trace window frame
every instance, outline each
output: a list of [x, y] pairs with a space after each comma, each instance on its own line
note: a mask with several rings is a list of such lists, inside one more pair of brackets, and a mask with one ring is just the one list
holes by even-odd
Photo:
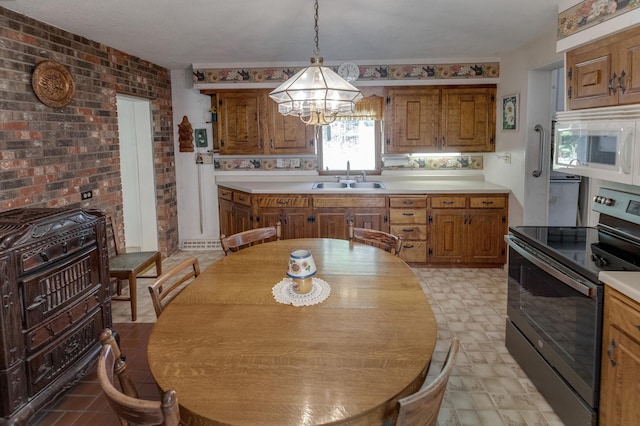
[[[350, 174], [355, 176], [360, 174], [364, 171], [368, 175], [381, 175], [382, 171], [382, 160], [383, 124], [383, 120], [370, 120], [374, 121], [375, 141], [375, 162], [376, 168], [371, 170], [351, 169]], [[315, 135], [318, 159], [318, 174], [327, 176], [336, 175], [346, 175], [346, 160], [345, 163], [345, 169], [325, 170], [323, 160], [323, 151], [324, 147], [322, 135], [323, 134], [321, 126], [316, 126]]]

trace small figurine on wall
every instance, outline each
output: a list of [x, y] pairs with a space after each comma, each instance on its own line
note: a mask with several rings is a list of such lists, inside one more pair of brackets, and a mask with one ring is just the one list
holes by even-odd
[[178, 126], [179, 128], [179, 152], [194, 152], [193, 137], [193, 128], [186, 115], [184, 115], [182, 121]]

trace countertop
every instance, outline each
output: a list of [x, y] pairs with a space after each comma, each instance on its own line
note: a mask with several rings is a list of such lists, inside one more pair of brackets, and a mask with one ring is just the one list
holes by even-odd
[[313, 183], [320, 181], [336, 182], [335, 180], [323, 179], [318, 177], [311, 181], [308, 177], [296, 178], [296, 182], [280, 180], [256, 180], [234, 179], [226, 176], [224, 179], [216, 178], [216, 184], [229, 188], [253, 194], [316, 194], [320, 195], [333, 194], [378, 194], [382, 195], [397, 194], [425, 194], [448, 193], [510, 193], [508, 188], [476, 178], [469, 179], [453, 178], [401, 178], [388, 178], [377, 176], [367, 177], [368, 182], [382, 182], [387, 189], [324, 189], [316, 190], [312, 189]]
[[617, 290], [635, 301], [640, 302], [640, 272], [630, 271], [603, 271], [599, 273], [599, 280]]

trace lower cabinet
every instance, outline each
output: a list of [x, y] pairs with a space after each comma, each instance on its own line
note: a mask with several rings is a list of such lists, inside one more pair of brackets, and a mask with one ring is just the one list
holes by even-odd
[[603, 333], [599, 423], [601, 426], [614, 425], [627, 425], [636, 424], [640, 418], [640, 405], [637, 401], [640, 384], [640, 304], [608, 286], [605, 286]]
[[266, 227], [271, 226], [275, 227], [279, 221], [281, 224], [281, 238], [286, 239], [305, 238], [309, 236], [312, 230], [311, 225], [312, 215], [309, 206], [309, 198], [306, 196], [292, 196], [284, 195], [282, 196], [256, 196], [256, 203], [258, 210], [256, 217], [256, 222], [258, 227]]
[[252, 198], [250, 194], [221, 187], [218, 190], [218, 194], [220, 234], [229, 235], [255, 228], [253, 222]]
[[491, 195], [456, 196], [448, 195], [430, 197], [431, 203], [431, 214], [429, 218], [430, 236], [430, 244], [427, 263], [504, 264], [506, 260], [506, 247], [503, 236], [508, 232], [507, 223], [507, 199], [505, 194]]
[[369, 195], [328, 194], [324, 195], [288, 194], [252, 194], [220, 187], [219, 193], [220, 232], [227, 235], [256, 227], [273, 226], [280, 222], [282, 226], [281, 239], [304, 238], [327, 238], [348, 239], [348, 227], [352, 220], [355, 227], [380, 230], [403, 236], [404, 240], [401, 256], [406, 262], [439, 265], [497, 266], [506, 263], [506, 246], [504, 239], [507, 229], [508, 194]]
[[348, 230], [349, 224], [352, 220], [355, 227], [359, 227], [389, 232], [389, 222], [387, 210], [387, 201], [386, 196], [344, 196], [313, 196], [313, 237], [322, 238], [331, 238], [348, 239]]

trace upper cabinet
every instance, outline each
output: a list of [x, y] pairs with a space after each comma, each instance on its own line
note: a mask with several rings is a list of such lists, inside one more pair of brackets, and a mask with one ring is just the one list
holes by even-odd
[[566, 52], [566, 70], [567, 104], [569, 109], [578, 109], [629, 104], [640, 103], [640, 27], [638, 27]]
[[314, 126], [307, 126], [299, 117], [288, 115], [285, 116], [279, 113], [277, 103], [269, 99], [270, 109], [270, 124], [269, 128], [270, 132], [268, 147], [268, 153], [277, 155], [298, 154], [311, 154], [315, 153], [314, 131]]
[[391, 88], [387, 92], [385, 115], [385, 151], [389, 153], [443, 152], [488, 152], [495, 151], [495, 121], [496, 117], [495, 86], [472, 87], [458, 86], [454, 87]]
[[264, 140], [266, 132], [263, 126], [268, 116], [266, 100], [263, 92], [254, 90], [246, 90], [242, 91], [224, 92], [217, 93], [218, 111], [218, 131], [220, 154], [239, 154], [243, 155], [254, 154], [262, 154], [264, 149]]
[[297, 116], [283, 116], [278, 111], [278, 105], [268, 97], [269, 90], [226, 90], [220, 91], [206, 90], [200, 92], [212, 96], [212, 106], [216, 104], [217, 120], [214, 130], [215, 145], [223, 155], [268, 155], [315, 154], [315, 143], [313, 126], [306, 126]]
[[422, 152], [426, 150], [437, 150], [439, 134], [439, 111], [440, 89], [409, 88], [411, 89], [391, 89], [387, 90], [385, 117], [386, 141], [385, 151], [391, 153], [404, 153]]

